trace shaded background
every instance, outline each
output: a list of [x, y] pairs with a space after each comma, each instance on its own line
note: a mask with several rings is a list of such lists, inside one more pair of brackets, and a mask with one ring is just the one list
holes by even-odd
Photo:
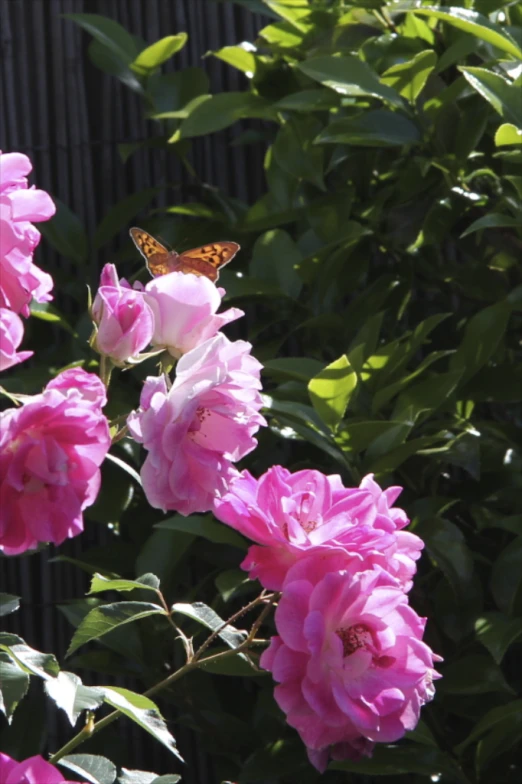
[[[139, 97], [93, 65], [86, 54], [91, 37], [61, 15], [71, 13], [93, 13], [110, 17], [150, 43], [163, 37], [185, 31], [190, 36], [187, 45], [162, 68], [165, 73], [191, 66], [203, 67], [209, 75], [212, 93], [244, 89], [244, 75], [212, 57], [202, 59], [207, 51], [254, 38], [267, 20], [239, 6], [207, 0], [0, 0], [0, 150], [25, 152], [34, 164], [30, 181], [67, 205], [80, 218], [90, 236], [108, 210], [121, 199], [145, 188], [171, 183], [172, 189], [162, 188], [152, 207], [193, 199], [190, 178], [177, 156], [158, 149], [140, 149], [123, 164], [117, 145], [144, 141], [151, 136]], [[64, 656], [73, 628], [53, 606], [58, 602], [83, 596], [90, 582], [85, 572], [67, 563], [49, 564], [58, 552], [51, 547], [34, 556], [4, 560], [1, 565], [0, 590], [19, 592], [26, 611], [8, 617], [9, 630], [25, 638], [32, 647]], [[231, 137], [241, 132], [241, 124], [233, 129], [195, 140], [192, 160], [202, 181], [251, 203], [262, 191], [262, 145], [230, 146]], [[165, 772], [172, 770], [172, 756], [131, 722], [123, 721], [110, 733], [119, 737], [123, 748], [131, 742], [133, 751], [127, 766]], [[176, 728], [178, 743], [187, 765], [182, 778], [188, 784], [213, 780], [207, 757], [199, 752], [193, 735], [185, 729]], [[72, 540], [59, 547], [60, 554], [78, 558], [86, 548], [107, 543], [107, 527], [89, 523], [80, 541]], [[35, 262], [52, 274], [79, 276], [78, 268], [70, 267], [44, 239], [35, 254]], [[55, 748], [71, 734], [70, 725], [53, 709], [48, 716], [49, 749]], [[89, 259], [93, 279], [126, 238], [123, 234], [105, 247], [101, 256]], [[106, 677], [107, 682], [139, 688], [125, 679]]]

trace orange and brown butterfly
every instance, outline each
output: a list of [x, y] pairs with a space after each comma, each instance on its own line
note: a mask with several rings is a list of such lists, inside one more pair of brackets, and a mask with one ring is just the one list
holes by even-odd
[[218, 280], [220, 269], [231, 261], [240, 249], [238, 243], [226, 241], [211, 243], [180, 253], [170, 251], [147, 232], [134, 226], [129, 232], [131, 237], [137, 248], [145, 259], [147, 268], [153, 277], [161, 276], [176, 271], [208, 277], [213, 283]]

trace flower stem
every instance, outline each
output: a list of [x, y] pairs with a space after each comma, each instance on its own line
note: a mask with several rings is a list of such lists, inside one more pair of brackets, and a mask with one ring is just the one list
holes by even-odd
[[[143, 693], [143, 696], [150, 697], [167, 688], [173, 683], [193, 670], [209, 662], [230, 657], [240, 653], [254, 644], [260, 644], [260, 640], [256, 639], [257, 632], [274, 603], [280, 595], [276, 593], [266, 595], [264, 591], [260, 596], [233, 615], [217, 630], [212, 633], [193, 656], [180, 668], [163, 680], [153, 686]], [[264, 608], [252, 626], [247, 637], [238, 647], [208, 656], [202, 659], [200, 657], [203, 652], [224, 628], [235, 619], [261, 603], [265, 604]], [[60, 749], [50, 757], [49, 761], [52, 765], [69, 753], [79, 745], [109, 725], [123, 715], [121, 710], [116, 709], [112, 712], [94, 724], [88, 723], [82, 730]]]
[[101, 356], [100, 354], [99, 373], [100, 377], [106, 388], [109, 386], [112, 372], [113, 366], [112, 362], [110, 358], [102, 354]]

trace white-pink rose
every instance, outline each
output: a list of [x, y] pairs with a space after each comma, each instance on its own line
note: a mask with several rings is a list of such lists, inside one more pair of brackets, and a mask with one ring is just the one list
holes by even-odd
[[0, 371], [3, 371], [27, 359], [32, 356], [34, 352], [30, 351], [16, 352], [23, 338], [23, 334], [24, 330], [23, 323], [17, 314], [12, 311], [5, 308], [0, 308]]
[[120, 364], [135, 356], [150, 344], [154, 323], [154, 316], [142, 293], [129, 287], [126, 281], [119, 281], [113, 265], [105, 265], [101, 278], [102, 284], [98, 290], [92, 308], [92, 316], [97, 326], [95, 345], [97, 350], [102, 354], [110, 357], [115, 363]]
[[33, 253], [40, 240], [40, 232], [31, 224], [47, 220], [54, 215], [56, 208], [50, 196], [44, 191], [28, 187], [27, 174], [32, 170], [32, 165], [28, 157], [20, 153], [10, 153], [4, 154], [0, 152], [0, 231], [1, 241], [0, 264], [0, 307], [4, 307], [24, 316], [29, 316], [29, 304], [33, 298], [38, 302], [46, 302], [52, 298], [50, 294], [53, 284], [51, 276], [40, 269], [33, 263]]
[[144, 297], [154, 313], [154, 331], [152, 342], [154, 347], [167, 349], [173, 357], [178, 358], [215, 335], [225, 325], [245, 314], [237, 308], [231, 308], [220, 314], [216, 312], [220, 306], [224, 290], [216, 287], [209, 279], [179, 272], [174, 272], [154, 279], [145, 286]]
[[221, 333], [182, 357], [177, 366], [177, 376], [171, 388], [167, 389], [164, 377], [147, 377], [141, 397], [140, 408], [129, 416], [128, 424], [131, 435], [149, 451], [140, 475], [149, 504], [164, 511], [175, 510], [184, 515], [211, 510], [215, 496], [226, 491], [231, 478], [237, 472], [232, 464], [254, 449], [257, 443], [253, 436], [265, 421], [259, 412], [262, 405], [259, 362], [250, 355], [251, 344], [241, 341], [231, 342]]

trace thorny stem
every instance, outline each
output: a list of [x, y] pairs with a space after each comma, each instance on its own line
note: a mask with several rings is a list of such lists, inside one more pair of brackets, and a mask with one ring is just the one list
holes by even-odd
[[[279, 593], [274, 593], [267, 595], [263, 592], [262, 594], [228, 619], [219, 629], [215, 630], [183, 666], [167, 677], [144, 692], [143, 696], [150, 697], [167, 688], [173, 683], [193, 670], [209, 662], [223, 659], [236, 655], [254, 644], [259, 644], [261, 640], [256, 639], [257, 632], [275, 602], [279, 598]], [[266, 605], [252, 626], [247, 637], [238, 647], [200, 659], [201, 654], [226, 626], [248, 611], [261, 603]], [[122, 715], [122, 711], [116, 710], [94, 724], [90, 720], [79, 733], [49, 758], [49, 763], [54, 764], [82, 743], [112, 723]], [[161, 596], [162, 603], [166, 606], [164, 598]]]

